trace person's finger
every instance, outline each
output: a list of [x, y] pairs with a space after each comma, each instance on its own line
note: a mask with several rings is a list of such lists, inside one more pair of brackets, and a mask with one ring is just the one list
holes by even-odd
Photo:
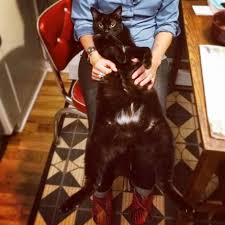
[[92, 75], [92, 79], [96, 80], [100, 80], [105, 76], [99, 76], [99, 74], [93, 73]]
[[144, 66], [142, 66], [138, 68], [132, 75], [132, 79], [134, 79], [138, 77], [142, 74], [143, 74], [145, 70]]
[[147, 89], [149, 90], [153, 87], [154, 83], [154, 82], [151, 81], [148, 86]]
[[97, 74], [101, 73], [103, 71], [101, 71], [94, 67], [92, 70], [92, 73]]
[[117, 69], [115, 64], [109, 60], [105, 60], [105, 66], [111, 69], [112, 71], [117, 72]]
[[94, 73], [93, 72], [91, 77], [94, 81], [95, 80], [99, 81], [100, 79], [98, 75]]
[[140, 86], [143, 86], [150, 82], [152, 80], [152, 76], [150, 75], [146, 76], [140, 83]]
[[154, 85], [156, 78], [156, 76], [154, 76], [151, 80], [151, 82], [149, 84], [147, 89], [150, 90]]
[[109, 68], [108, 68], [103, 64], [96, 64], [95, 69], [99, 71], [100, 74], [100, 72], [105, 74], [105, 75], [110, 73], [113, 71]]
[[141, 74], [135, 79], [134, 84], [137, 85], [141, 83], [139, 82], [142, 82], [146, 77], [146, 76], [145, 72]]
[[92, 75], [92, 79], [98, 81], [102, 80], [101, 79], [95, 75]]
[[94, 67], [93, 69], [97, 71], [94, 71], [97, 73], [98, 70], [100, 74], [100, 72], [101, 72], [105, 74], [111, 73], [113, 71], [111, 69], [106, 67], [103, 62], [97, 62]]
[[103, 73], [105, 75], [112, 73], [112, 70], [105, 65], [107, 64], [103, 62], [103, 63], [96, 64], [94, 68], [93, 69], [94, 72], [98, 74], [101, 73]]
[[92, 71], [92, 79], [95, 80], [100, 80], [101, 78], [100, 79], [99, 74], [102, 72], [100, 71], [95, 68], [93, 68]]

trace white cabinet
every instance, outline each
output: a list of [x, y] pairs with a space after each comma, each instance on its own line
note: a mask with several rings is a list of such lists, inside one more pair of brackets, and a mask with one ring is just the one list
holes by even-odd
[[4, 134], [11, 134], [15, 130], [20, 131], [25, 123], [43, 81], [44, 75], [43, 57], [36, 30], [36, 17], [35, 15], [33, 1], [21, 0], [0, 0], [0, 35], [1, 39], [0, 54], [0, 133], [2, 129]]

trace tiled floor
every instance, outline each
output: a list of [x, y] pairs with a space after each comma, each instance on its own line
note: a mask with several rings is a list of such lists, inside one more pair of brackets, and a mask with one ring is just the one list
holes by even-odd
[[[35, 220], [35, 225], [54, 225], [58, 224], [79, 225], [90, 225], [95, 224], [92, 219], [90, 208], [90, 200], [86, 200], [76, 211], [68, 214], [61, 214], [58, 210], [58, 206], [67, 198], [79, 189], [83, 183], [83, 164], [85, 145], [87, 138], [87, 119], [65, 118], [61, 132], [60, 143], [55, 149], [40, 202], [36, 203], [39, 207]], [[167, 103], [167, 109], [168, 121], [173, 132], [176, 143], [176, 156], [175, 175], [174, 179], [176, 187], [183, 193], [188, 183], [188, 179], [196, 165], [201, 151], [201, 144], [194, 101], [192, 93], [188, 92], [173, 92], [168, 96]], [[113, 203], [115, 215], [113, 225], [126, 225], [131, 224], [129, 212], [129, 208], [132, 198], [132, 193], [130, 190], [129, 183], [122, 177], [118, 177], [113, 184]], [[156, 189], [155, 192], [154, 207], [152, 216], [146, 224], [157, 225], [173, 225], [176, 218], [176, 209], [173, 203], [166, 197]], [[215, 188], [217, 184], [217, 177], [216, 175], [206, 190], [209, 195]], [[200, 224], [209, 224], [204, 221]]]

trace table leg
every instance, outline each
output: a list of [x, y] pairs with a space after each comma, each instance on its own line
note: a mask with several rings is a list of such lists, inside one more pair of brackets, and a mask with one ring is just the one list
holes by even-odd
[[174, 43], [176, 51], [175, 52], [174, 58], [173, 61], [171, 68], [170, 75], [170, 84], [171, 90], [174, 90], [176, 86], [176, 80], [178, 75], [178, 71], [180, 66], [182, 54], [183, 46], [182, 46], [184, 42], [182, 36], [179, 36]]
[[225, 178], [224, 180], [225, 174], [225, 161], [223, 161], [220, 166], [218, 171], [219, 181], [219, 192], [221, 201], [225, 204]]
[[199, 161], [195, 170], [191, 178], [190, 179], [190, 183], [189, 188], [186, 192], [185, 197], [185, 199], [189, 202], [194, 206], [198, 203], [199, 200], [201, 200], [201, 195], [205, 190], [206, 187], [212, 176], [216, 171], [219, 166], [220, 163], [224, 156], [221, 156], [221, 153], [217, 152], [212, 152], [204, 150], [201, 155]]
[[[215, 172], [219, 165], [219, 164], [223, 158], [219, 152], [212, 152], [204, 150], [201, 155], [198, 163], [196, 168], [193, 173], [193, 174], [190, 179], [190, 184], [186, 187], [189, 187], [184, 196], [187, 202], [191, 204], [195, 208], [197, 204], [201, 199], [202, 193], [204, 192], [207, 185], [212, 176]], [[180, 212], [177, 219], [176, 224], [177, 225], [192, 225], [193, 223], [192, 219], [191, 218], [186, 216]]]

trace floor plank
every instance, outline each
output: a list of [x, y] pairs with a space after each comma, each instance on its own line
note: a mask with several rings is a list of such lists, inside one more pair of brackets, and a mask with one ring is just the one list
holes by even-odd
[[[53, 117], [58, 109], [64, 106], [64, 100], [56, 84], [54, 74], [48, 73], [25, 127], [22, 133], [16, 134], [10, 137], [8, 145], [4, 155], [0, 163], [0, 225], [23, 225], [27, 224], [28, 220], [34, 201], [45, 165], [52, 142], [53, 134], [52, 136], [53, 127], [52, 129]], [[70, 82], [65, 74], [63, 76], [67, 89], [69, 88]]]

